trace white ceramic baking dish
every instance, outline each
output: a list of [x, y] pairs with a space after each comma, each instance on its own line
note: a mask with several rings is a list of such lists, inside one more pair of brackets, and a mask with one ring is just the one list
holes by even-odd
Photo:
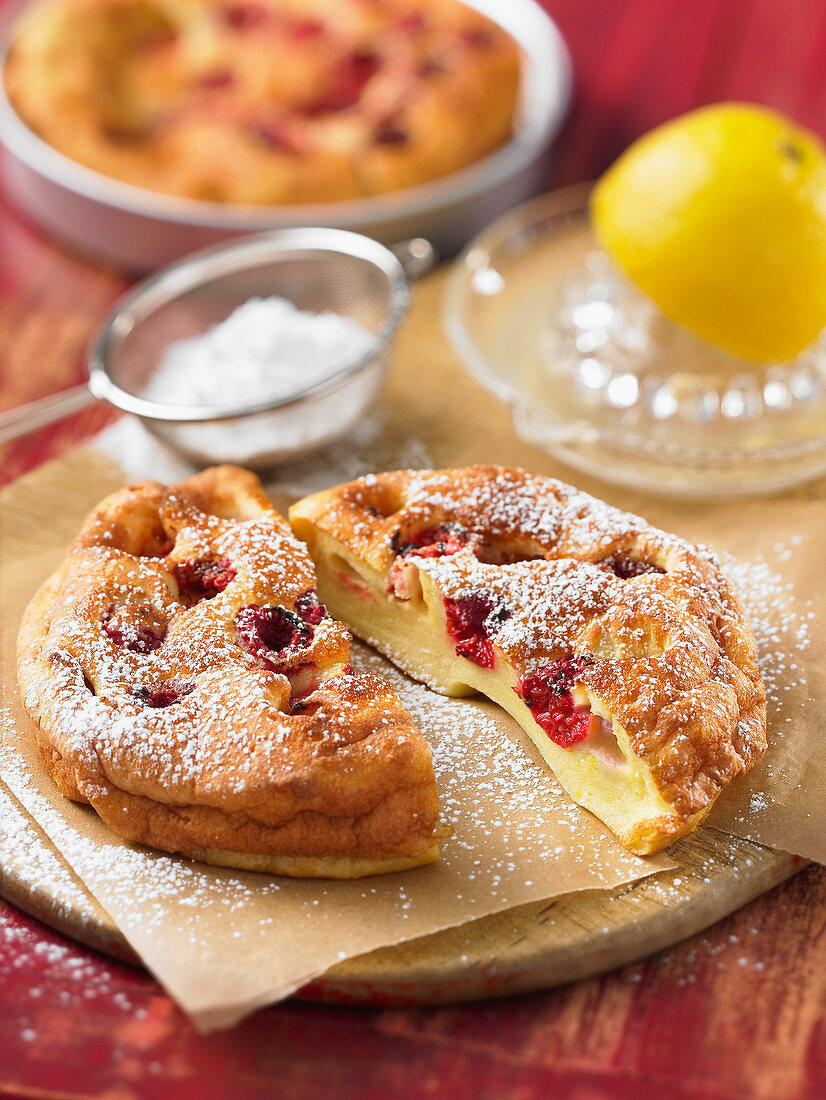
[[[194, 250], [249, 232], [308, 225], [354, 229], [388, 244], [411, 237], [427, 237], [444, 256], [455, 251], [488, 222], [541, 189], [546, 185], [549, 147], [564, 118], [572, 86], [570, 58], [555, 24], [533, 0], [464, 0], [502, 25], [520, 43], [525, 59], [518, 120], [513, 138], [491, 155], [442, 179], [394, 193], [338, 203], [259, 207], [222, 204], [163, 195], [108, 178], [73, 161], [38, 138], [13, 110], [0, 83], [0, 162], [6, 193], [13, 203], [37, 224], [85, 253], [137, 271], [153, 270]], [[7, 22], [0, 41], [0, 65], [4, 60], [28, 4]]]

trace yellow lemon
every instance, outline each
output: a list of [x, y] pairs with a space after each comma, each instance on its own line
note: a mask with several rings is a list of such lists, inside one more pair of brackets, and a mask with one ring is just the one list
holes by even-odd
[[749, 104], [723, 103], [691, 112], [653, 130], [634, 143], [597, 182], [591, 201], [592, 222], [599, 242], [616, 263], [668, 316], [715, 344], [741, 356], [762, 361], [791, 359], [813, 341], [826, 324], [826, 151], [819, 139], [771, 110]]

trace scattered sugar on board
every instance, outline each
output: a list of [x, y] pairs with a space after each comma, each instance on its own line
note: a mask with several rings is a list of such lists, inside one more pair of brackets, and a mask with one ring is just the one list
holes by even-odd
[[794, 591], [794, 587], [774, 566], [774, 562], [787, 563], [799, 542], [793, 537], [788, 544], [778, 543], [775, 547], [774, 561], [769, 563], [762, 555], [752, 560], [739, 560], [729, 555], [720, 556], [723, 568], [740, 596], [756, 639], [759, 665], [765, 684], [769, 706], [778, 704], [782, 693], [806, 683], [797, 658], [810, 646], [810, 629], [814, 615], [811, 599], [801, 599]]
[[52, 898], [55, 915], [60, 919], [70, 915], [85, 924], [94, 917], [85, 892], [70, 869], [47, 844], [34, 823], [24, 810], [15, 804], [5, 790], [0, 787], [0, 824], [4, 861], [4, 874], [10, 874], [13, 870], [22, 869], [23, 873], [14, 875], [19, 884], [25, 882], [30, 894], [42, 892]]
[[[771, 560], [761, 555], [751, 560], [739, 560], [728, 554], [721, 555], [721, 563], [742, 601], [756, 640], [759, 665], [766, 689], [769, 748], [764, 763], [765, 771], [783, 792], [788, 788], [788, 782], [779, 763], [777, 749], [794, 722], [791, 714], [782, 722], [776, 717], [784, 695], [806, 687], [806, 680], [801, 658], [810, 645], [814, 613], [812, 600], [795, 593], [793, 584], [775, 566], [788, 563], [802, 542], [802, 535], [793, 535], [785, 542], [778, 542], [773, 548]], [[738, 823], [748, 831], [749, 819], [757, 819], [776, 802], [772, 794], [765, 790], [751, 792], [747, 813], [738, 817]]]
[[[68, 987], [60, 994], [61, 1004], [72, 1004], [79, 1007], [86, 1001], [111, 992], [112, 974], [106, 969], [101, 970], [98, 961], [69, 941], [43, 932], [39, 926], [32, 926], [7, 911], [0, 914], [0, 971], [17, 971], [43, 977], [49, 984], [58, 983]], [[25, 881], [32, 893], [43, 891], [53, 902], [54, 915], [61, 919], [71, 915], [73, 920], [84, 922], [91, 912], [88, 898], [69, 869], [44, 840], [36, 827], [4, 790], [0, 790], [0, 827], [2, 831], [4, 851], [4, 873], [11, 874], [20, 866], [25, 866]], [[34, 1042], [38, 1037], [26, 1012], [16, 1015], [14, 1023], [23, 1042]], [[41, 985], [32, 983], [28, 990], [33, 1009], [45, 991]], [[125, 1009], [132, 1007], [128, 999], [119, 994], [114, 999], [117, 1007]], [[21, 886], [21, 875], [15, 875], [15, 881]]]
[[[147, 1008], [136, 1006], [128, 992], [112, 989], [121, 978], [116, 974], [121, 964], [113, 963], [113, 969], [101, 966], [100, 959], [56, 933], [44, 930], [42, 926], [7, 910], [0, 914], [0, 972], [18, 971], [29, 980], [27, 995], [31, 1015], [26, 1010], [26, 999], [21, 1000], [10, 1026], [16, 1028], [20, 1039], [27, 1043], [53, 1043], [54, 1037], [34, 1026], [36, 1021], [46, 1019], [55, 1003], [62, 1009], [85, 1011], [91, 1002], [100, 997], [106, 997], [106, 1006], [140, 1019], [147, 1015]], [[128, 1044], [115, 1028], [109, 1058], [119, 1062], [128, 1052]], [[47, 1013], [44, 1017], [41, 999]]]
[[320, 382], [366, 354], [375, 342], [374, 336], [350, 318], [333, 312], [316, 313], [298, 309], [292, 302], [276, 296], [265, 298], [249, 298], [224, 320], [202, 334], [171, 345], [145, 388], [145, 396], [162, 403], [184, 405], [226, 405], [286, 397]]

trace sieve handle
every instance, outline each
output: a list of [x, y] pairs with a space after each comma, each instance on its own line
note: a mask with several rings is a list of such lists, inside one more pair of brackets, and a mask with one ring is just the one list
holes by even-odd
[[86, 384], [81, 384], [53, 395], [48, 396], [23, 405], [0, 414], [0, 445], [17, 439], [92, 405], [98, 400], [91, 392]]
[[426, 238], [416, 237], [399, 242], [391, 246], [391, 250], [400, 262], [408, 279], [414, 281], [426, 275], [439, 261], [439, 257], [435, 248]]

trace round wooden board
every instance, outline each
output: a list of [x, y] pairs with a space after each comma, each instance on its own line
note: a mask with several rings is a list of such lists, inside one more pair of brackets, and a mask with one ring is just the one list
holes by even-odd
[[[340, 963], [297, 995], [306, 999], [341, 1004], [397, 1005], [460, 1002], [538, 990], [601, 973], [666, 948], [702, 930], [789, 877], [804, 864], [799, 858], [703, 827], [668, 850], [678, 868], [608, 891], [585, 891], [515, 908], [390, 948], [384, 948]], [[121, 933], [18, 801], [0, 783], [0, 809], [12, 835], [25, 835], [27, 842], [11, 850], [6, 844], [0, 894], [29, 914], [89, 946], [129, 962], [140, 963]]]

